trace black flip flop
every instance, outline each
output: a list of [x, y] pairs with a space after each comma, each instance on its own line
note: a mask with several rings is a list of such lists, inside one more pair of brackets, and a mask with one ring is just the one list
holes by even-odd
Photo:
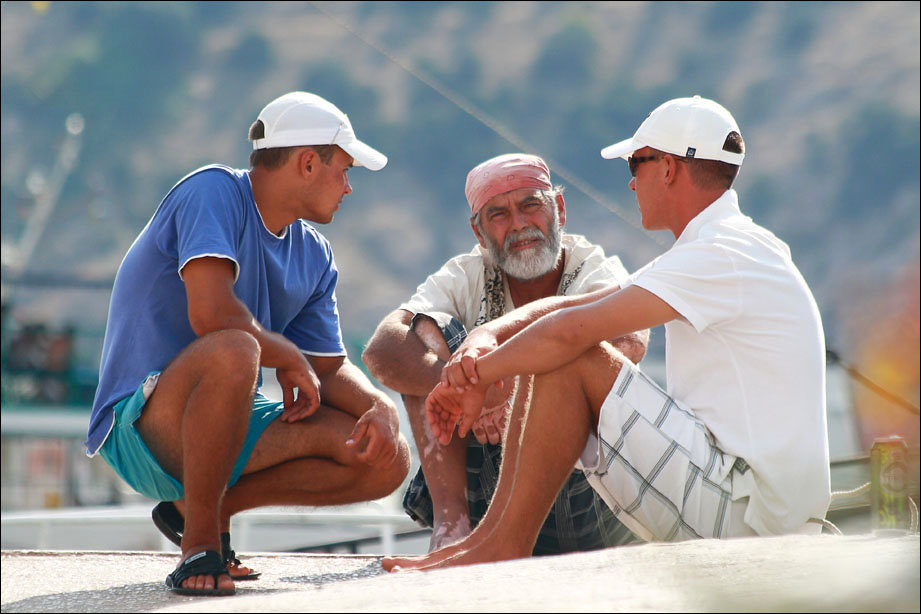
[[184, 519], [174, 504], [170, 501], [164, 501], [157, 504], [153, 509], [151, 514], [153, 522], [159, 531], [170, 541], [176, 545], [181, 547], [181, 540], [184, 529]]
[[[181, 548], [181, 541], [184, 528], [184, 519], [172, 501], [164, 501], [157, 504], [153, 509], [151, 514], [153, 522], [160, 532], [170, 541]], [[238, 566], [242, 565], [231, 546], [229, 533], [220, 534], [222, 549], [222, 556], [225, 566]], [[237, 577], [231, 574], [231, 578], [235, 581], [257, 580], [261, 575], [260, 571]]]
[[[235, 594], [235, 589], [217, 589], [218, 578], [222, 575], [230, 575], [223, 561], [223, 557], [217, 552], [212, 550], [206, 550], [190, 556], [180, 563], [174, 571], [167, 576], [165, 583], [169, 590], [182, 595], [205, 596], [229, 596]], [[200, 575], [212, 575], [216, 586], [212, 589], [204, 589], [186, 588], [182, 586], [182, 582], [191, 577]]]

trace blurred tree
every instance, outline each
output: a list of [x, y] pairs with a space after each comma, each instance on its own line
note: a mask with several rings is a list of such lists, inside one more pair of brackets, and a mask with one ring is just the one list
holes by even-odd
[[531, 70], [531, 83], [544, 84], [545, 90], [542, 94], [551, 96], [551, 100], [578, 100], [581, 96], [573, 96], [574, 91], [584, 93], [593, 89], [598, 45], [588, 23], [572, 20], [565, 23], [562, 28], [549, 38], [543, 46]]

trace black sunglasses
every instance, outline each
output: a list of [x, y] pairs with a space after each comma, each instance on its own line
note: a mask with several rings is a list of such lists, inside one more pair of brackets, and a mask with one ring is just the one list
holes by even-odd
[[658, 159], [661, 157], [658, 155], [652, 155], [650, 156], [631, 156], [627, 158], [628, 166], [632, 177], [636, 177], [637, 168], [641, 163]]
[[[627, 157], [628, 165], [632, 177], [636, 177], [637, 168], [641, 163], [663, 158], [664, 156], [670, 154], [657, 154], [659, 155], [641, 156], [638, 157], [634, 156]], [[672, 155], [674, 160], [680, 162], [686, 162], [690, 159], [684, 157]]]

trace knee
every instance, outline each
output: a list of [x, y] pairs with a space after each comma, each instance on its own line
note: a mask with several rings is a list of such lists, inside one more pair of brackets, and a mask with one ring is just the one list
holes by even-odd
[[371, 487], [374, 492], [373, 498], [381, 498], [389, 495], [398, 489], [403, 483], [409, 473], [411, 461], [411, 453], [409, 444], [403, 435], [398, 437], [396, 455], [391, 463], [383, 466], [371, 467], [368, 477]]
[[227, 329], [210, 333], [199, 339], [201, 350], [207, 355], [202, 364], [203, 368], [225, 374], [232, 374], [235, 381], [250, 379], [254, 380], [258, 375], [261, 356], [261, 349], [257, 340], [252, 334], [238, 329]]

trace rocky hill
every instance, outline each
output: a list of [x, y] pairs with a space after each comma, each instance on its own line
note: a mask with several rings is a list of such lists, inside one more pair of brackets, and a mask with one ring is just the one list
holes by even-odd
[[[2, 222], [4, 298], [18, 320], [41, 319], [101, 330], [109, 294], [91, 287], [111, 279], [126, 249], [170, 186], [187, 171], [209, 162], [247, 165], [246, 129], [265, 102], [289, 90], [306, 89], [328, 97], [349, 114], [360, 137], [391, 157], [383, 173], [353, 172], [354, 193], [324, 232], [331, 239], [343, 277], [339, 295], [345, 334], [358, 347], [379, 321], [447, 258], [472, 246], [462, 186], [467, 170], [486, 157], [522, 149], [544, 155], [566, 189], [570, 231], [585, 233], [634, 269], [665, 249], [672, 237], [641, 230], [625, 163], [601, 160], [599, 149], [631, 134], [650, 109], [671, 97], [698, 94], [718, 99], [735, 113], [749, 151], [737, 185], [743, 209], [787, 241], [821, 305], [830, 344], [855, 357], [872, 326], [891, 319], [897, 296], [896, 353], [904, 342], [915, 382], [909, 387], [917, 403], [919, 215], [919, 4], [915, 2], [819, 3], [476, 2], [92, 3], [2, 3]], [[21, 278], [15, 266], [30, 217], [42, 202], [51, 213]], [[62, 155], [67, 117], [79, 149], [69, 170]], [[11, 282], [49, 279], [42, 287]]]

